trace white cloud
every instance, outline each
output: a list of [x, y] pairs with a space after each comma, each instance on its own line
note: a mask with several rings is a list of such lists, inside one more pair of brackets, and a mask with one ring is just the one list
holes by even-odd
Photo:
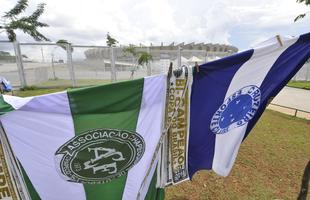
[[[307, 7], [297, 3], [293, 0], [263, 0], [259, 1], [255, 0], [223, 0], [219, 1], [203, 0], [113, 0], [65, 0], [32, 0], [30, 6], [30, 10], [34, 10], [36, 5], [42, 1], [47, 4], [46, 10], [41, 19], [49, 24], [49, 28], [42, 29], [42, 32], [48, 37], [55, 41], [59, 39], [66, 39], [74, 43], [104, 45], [106, 34], [108, 31], [123, 44], [134, 43], [142, 43], [147, 44], [151, 42], [158, 44], [162, 41], [167, 44], [173, 42], [202, 42], [225, 43], [232, 44], [244, 48], [279, 33], [288, 34], [299, 34], [308, 31], [305, 24], [309, 22], [310, 16], [298, 23], [293, 23], [293, 19], [299, 14], [309, 10]], [[0, 13], [2, 13], [14, 5], [15, 0], [2, 0], [1, 4]], [[18, 33], [19, 40], [30, 40], [30, 38]], [[4, 38], [3, 34], [0, 39]]]

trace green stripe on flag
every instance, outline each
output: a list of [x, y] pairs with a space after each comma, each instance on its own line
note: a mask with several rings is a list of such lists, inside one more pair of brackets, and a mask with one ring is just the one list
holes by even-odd
[[0, 95], [0, 115], [7, 113], [7, 112], [15, 110], [11, 105], [4, 101], [4, 99], [2, 95]]
[[[68, 91], [68, 94], [76, 135], [78, 135], [88, 130], [99, 128], [118, 129], [122, 130], [135, 131], [139, 113], [143, 89], [144, 79], [138, 79], [133, 81], [128, 81], [112, 84], [88, 88], [76, 89]], [[104, 184], [84, 184], [87, 200], [101, 200], [105, 199], [110, 200], [117, 200], [121, 199], [126, 182], [126, 176], [123, 176]]]
[[28, 189], [29, 194], [31, 198], [31, 200], [41, 200], [40, 196], [39, 195], [35, 189], [28, 176], [21, 164], [19, 161], [19, 163], [22, 173], [23, 177], [25, 181], [27, 189]]
[[155, 169], [155, 172], [152, 178], [148, 191], [146, 195], [145, 200], [164, 200], [165, 195], [164, 190], [163, 188], [156, 188], [157, 176], [157, 172]]

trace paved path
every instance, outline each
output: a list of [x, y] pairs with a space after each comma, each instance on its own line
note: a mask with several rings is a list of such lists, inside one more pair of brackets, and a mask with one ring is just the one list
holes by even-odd
[[[310, 112], [310, 90], [307, 90], [289, 87], [284, 87], [281, 91], [274, 99], [272, 102], [274, 104], [285, 106], [292, 108], [294, 108], [305, 111]], [[283, 108], [277, 106], [269, 105], [268, 108], [274, 110], [288, 114], [293, 115], [295, 115], [295, 110], [291, 109]], [[297, 115], [299, 117], [310, 119], [310, 114], [308, 113], [302, 112], [298, 112]]]
[[274, 99], [272, 102], [272, 103], [289, 107], [296, 108], [302, 110], [304, 110], [310, 112], [310, 90], [301, 89], [289, 87], [284, 87], [281, 91]]

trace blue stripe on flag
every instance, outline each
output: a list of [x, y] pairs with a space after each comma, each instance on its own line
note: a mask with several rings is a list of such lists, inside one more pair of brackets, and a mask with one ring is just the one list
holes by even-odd
[[253, 119], [249, 121], [244, 139], [245, 139], [252, 129], [257, 121], [260, 117], [264, 111], [270, 97], [275, 97], [288, 82], [300, 69], [308, 59], [310, 56], [310, 33], [299, 36], [298, 40], [285, 51], [281, 54], [268, 73], [261, 85], [260, 89], [262, 93], [261, 100], [261, 105]]
[[190, 128], [189, 149], [189, 155], [188, 159], [190, 177], [192, 177], [195, 172], [200, 169], [211, 169], [213, 160], [215, 140], [215, 134], [211, 133], [209, 128], [211, 119], [214, 113], [222, 103], [225, 97], [226, 92], [235, 73], [246, 61], [250, 59], [253, 53], [253, 50], [249, 50], [235, 55], [233, 55], [217, 61], [206, 63], [200, 67], [200, 72], [194, 75], [194, 78], [192, 88], [190, 113], [191, 111]]

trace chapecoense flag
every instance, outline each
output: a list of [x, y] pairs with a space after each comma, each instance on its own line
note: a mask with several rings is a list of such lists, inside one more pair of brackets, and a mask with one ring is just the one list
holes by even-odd
[[100, 86], [91, 87], [32, 97], [23, 98], [5, 95], [1, 96], [0, 107], [2, 114], [0, 118], [2, 125], [20, 168], [22, 176], [27, 188], [22, 199], [67, 200], [71, 199], [78, 200], [95, 200], [102, 199], [115, 200], [124, 199], [128, 200], [137, 199], [163, 199], [163, 190], [156, 188], [156, 168], [158, 160], [155, 150], [161, 136], [166, 94], [166, 75], [159, 75], [145, 78]]

